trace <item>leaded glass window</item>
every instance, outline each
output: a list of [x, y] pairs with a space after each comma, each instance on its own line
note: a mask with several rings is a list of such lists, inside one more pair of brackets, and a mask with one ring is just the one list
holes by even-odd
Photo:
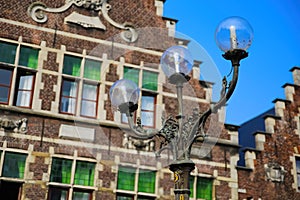
[[52, 161], [51, 173], [50, 177], [50, 181], [52, 182], [56, 182], [61, 183], [70, 184], [71, 178], [72, 160], [70, 160], [59, 158], [53, 158]]
[[24, 178], [25, 166], [27, 155], [25, 154], [10, 152], [5, 152], [4, 162], [3, 167], [2, 176], [7, 177], [14, 178], [18, 178], [22, 179]]
[[90, 79], [98, 81], [100, 81], [101, 62], [100, 61], [90, 60], [92, 59], [87, 59], [85, 60], [84, 69], [84, 78]]
[[158, 78], [158, 74], [154, 72], [146, 71], [144, 69], [143, 73], [142, 86], [143, 89], [154, 90], [152, 91], [157, 91]]
[[[148, 170], [140, 169], [136, 169], [131, 167], [127, 167], [121, 166], [120, 165], [118, 173], [117, 186], [117, 200], [131, 200], [136, 198], [139, 200], [154, 200], [156, 177], [156, 173], [157, 172]], [[129, 194], [124, 192], [125, 189], [127, 191], [135, 194]], [[141, 193], [144, 195], [139, 195]], [[147, 194], [148, 192], [149, 196], [145, 194]]]
[[40, 50], [29, 47], [21, 46], [20, 52], [19, 65], [21, 66], [25, 66], [33, 69], [37, 69], [38, 63], [38, 59], [39, 51]]
[[130, 80], [134, 82], [138, 85], [139, 85], [139, 70], [137, 69], [126, 67], [124, 67], [124, 79]]
[[81, 58], [69, 55], [65, 55], [64, 59], [63, 68], [63, 73], [69, 75], [76, 76], [80, 76], [80, 72], [81, 60], [82, 60]]
[[4, 42], [0, 42], [0, 62], [10, 64], [14, 64], [15, 62], [16, 51], [17, 49], [17, 45], [15, 44]]
[[95, 163], [91, 163], [82, 161], [76, 161], [76, 168], [74, 180], [74, 184], [79, 185], [89, 186], [93, 186], [94, 184], [94, 183]]

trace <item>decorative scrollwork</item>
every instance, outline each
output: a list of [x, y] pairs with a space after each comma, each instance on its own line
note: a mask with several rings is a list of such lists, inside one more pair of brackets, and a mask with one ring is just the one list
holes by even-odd
[[58, 13], [63, 12], [69, 9], [73, 5], [84, 8], [89, 10], [98, 11], [100, 15], [97, 17], [90, 17], [74, 12], [70, 15], [66, 17], [65, 22], [75, 23], [86, 28], [96, 28], [106, 30], [106, 28], [101, 22], [99, 17], [101, 15], [112, 25], [120, 29], [125, 30], [121, 34], [122, 38], [127, 42], [134, 42], [138, 39], [138, 34], [134, 27], [126, 23], [122, 24], [116, 22], [108, 16], [108, 12], [111, 8], [111, 5], [106, 2], [109, 0], [66, 0], [65, 4], [61, 7], [57, 8], [51, 8], [47, 7], [44, 3], [38, 1], [31, 4], [28, 9], [28, 13], [35, 22], [42, 23], [46, 23], [48, 19], [46, 12], [54, 13]]

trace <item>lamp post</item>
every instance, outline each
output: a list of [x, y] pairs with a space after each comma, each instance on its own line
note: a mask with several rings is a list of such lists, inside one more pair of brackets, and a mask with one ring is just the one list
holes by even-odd
[[163, 54], [161, 58], [161, 66], [170, 83], [176, 85], [178, 104], [178, 114], [174, 117], [170, 117], [165, 120], [160, 130], [152, 129], [144, 129], [138, 119], [137, 125], [134, 123], [133, 114], [138, 108], [137, 104], [140, 90], [131, 80], [122, 79], [114, 83], [110, 90], [110, 95], [112, 106], [117, 107], [119, 111], [127, 116], [129, 126], [131, 130], [128, 134], [130, 137], [143, 140], [152, 138], [158, 135], [165, 138], [168, 144], [155, 153], [159, 156], [163, 150], [168, 149], [172, 151], [174, 160], [169, 167], [174, 174], [175, 189], [174, 190], [176, 200], [188, 200], [190, 195], [189, 180], [190, 172], [194, 169], [195, 165], [190, 158], [191, 149], [194, 142], [199, 138], [205, 140], [206, 134], [204, 130], [205, 123], [211, 114], [217, 112], [220, 108], [224, 106], [233, 93], [237, 84], [240, 61], [248, 56], [247, 50], [252, 43], [253, 35], [253, 29], [245, 19], [238, 17], [230, 17], [221, 22], [216, 30], [215, 37], [217, 44], [221, 50], [225, 52], [223, 56], [226, 60], [230, 60], [233, 68], [233, 74], [232, 79], [229, 84], [224, 76], [222, 90], [220, 100], [203, 113], [193, 113], [191, 117], [187, 117], [183, 115], [183, 96], [182, 91], [184, 84], [190, 80], [188, 75], [192, 68], [193, 64], [192, 56], [186, 48], [181, 46], [174, 46], [167, 49]]

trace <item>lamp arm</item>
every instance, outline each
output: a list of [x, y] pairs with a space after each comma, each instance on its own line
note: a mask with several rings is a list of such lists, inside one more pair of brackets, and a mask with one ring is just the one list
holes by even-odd
[[138, 119], [137, 125], [135, 125], [132, 114], [132, 113], [127, 112], [129, 113], [126, 113], [127, 119], [128, 117], [128, 122], [129, 126], [132, 131], [133, 132], [126, 133], [131, 137], [137, 139], [145, 140], [153, 138], [154, 136], [158, 134], [159, 131], [155, 129], [144, 129], [140, 122], [140, 119]]
[[205, 137], [206, 135], [203, 131], [206, 121], [211, 114], [217, 112], [217, 110], [224, 106], [225, 106], [226, 102], [229, 100], [233, 93], [236, 87], [237, 81], [238, 81], [239, 67], [238, 65], [234, 65], [233, 77], [229, 85], [227, 92], [226, 91], [226, 86], [223, 88], [224, 92], [221, 96], [220, 100], [210, 108], [203, 113], [198, 118], [195, 122], [191, 130], [188, 141], [188, 145], [185, 148], [190, 149], [196, 139], [200, 137]]

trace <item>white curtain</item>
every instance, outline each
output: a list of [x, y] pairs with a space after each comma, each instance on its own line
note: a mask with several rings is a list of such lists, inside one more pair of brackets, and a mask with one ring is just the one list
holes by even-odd
[[97, 86], [95, 85], [84, 84], [83, 87], [82, 97], [81, 106], [81, 115], [92, 117], [95, 117], [96, 115], [96, 109], [97, 101], [96, 103], [97, 97]]
[[25, 76], [20, 76], [19, 86], [18, 90], [16, 106], [28, 107], [30, 106], [31, 96], [32, 89], [33, 85], [33, 81], [34, 75], [23, 75]]

